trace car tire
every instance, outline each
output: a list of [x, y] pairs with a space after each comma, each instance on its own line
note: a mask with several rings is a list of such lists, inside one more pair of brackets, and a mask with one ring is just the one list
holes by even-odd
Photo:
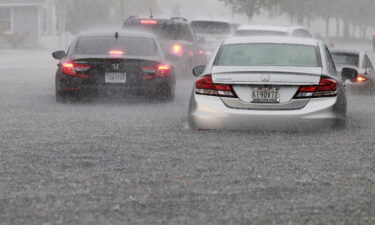
[[170, 102], [174, 101], [175, 95], [174, 87], [171, 87], [171, 85], [163, 85], [157, 97], [159, 99], [163, 101]]
[[68, 97], [67, 93], [60, 91], [56, 90], [56, 95], [55, 93], [56, 98], [56, 102], [60, 103], [64, 103], [68, 101], [69, 99], [69, 95]]
[[335, 120], [333, 124], [333, 128], [341, 130], [343, 130], [347, 128], [347, 120], [345, 119], [338, 119], [336, 120]]

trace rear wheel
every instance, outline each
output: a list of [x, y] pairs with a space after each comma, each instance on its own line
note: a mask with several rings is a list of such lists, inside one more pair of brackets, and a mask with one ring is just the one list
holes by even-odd
[[333, 128], [341, 130], [346, 129], [347, 125], [347, 120], [345, 119], [338, 119], [336, 120], [335, 120], [333, 124]]
[[56, 90], [56, 102], [60, 103], [64, 103], [68, 101], [69, 99], [69, 95], [65, 92]]
[[162, 85], [157, 96], [158, 99], [169, 102], [173, 101], [175, 97], [175, 88], [168, 84], [164, 85]]

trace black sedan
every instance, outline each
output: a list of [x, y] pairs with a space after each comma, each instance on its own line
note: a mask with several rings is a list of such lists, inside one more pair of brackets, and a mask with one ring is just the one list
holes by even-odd
[[125, 95], [135, 94], [155, 98], [162, 100], [173, 100], [175, 89], [175, 75], [172, 67], [164, 53], [161, 46], [152, 34], [148, 34], [131, 32], [103, 31], [105, 32], [88, 32], [78, 35], [72, 43], [68, 51], [58, 51], [53, 53], [54, 58], [60, 60], [56, 75], [56, 101], [63, 101], [73, 98], [79, 99], [85, 96], [97, 96], [102, 93], [117, 93]]

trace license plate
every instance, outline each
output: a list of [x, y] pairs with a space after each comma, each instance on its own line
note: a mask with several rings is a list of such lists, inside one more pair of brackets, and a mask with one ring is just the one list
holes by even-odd
[[126, 75], [128, 74], [124, 73], [112, 73], [110, 72], [105, 74], [105, 82], [108, 83], [126, 83]]
[[254, 88], [252, 89], [251, 102], [254, 103], [278, 103], [280, 102], [279, 89], [275, 88]]

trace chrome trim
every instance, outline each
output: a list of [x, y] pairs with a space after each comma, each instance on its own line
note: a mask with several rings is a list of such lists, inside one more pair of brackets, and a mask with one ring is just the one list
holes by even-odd
[[228, 107], [236, 109], [242, 109], [263, 110], [290, 110], [301, 109], [305, 107], [310, 100], [311, 99], [293, 99], [287, 103], [280, 103], [274, 104], [270, 103], [266, 104], [260, 104], [250, 103], [244, 102], [237, 98], [229, 98], [223, 97], [221, 98], [224, 104]]

